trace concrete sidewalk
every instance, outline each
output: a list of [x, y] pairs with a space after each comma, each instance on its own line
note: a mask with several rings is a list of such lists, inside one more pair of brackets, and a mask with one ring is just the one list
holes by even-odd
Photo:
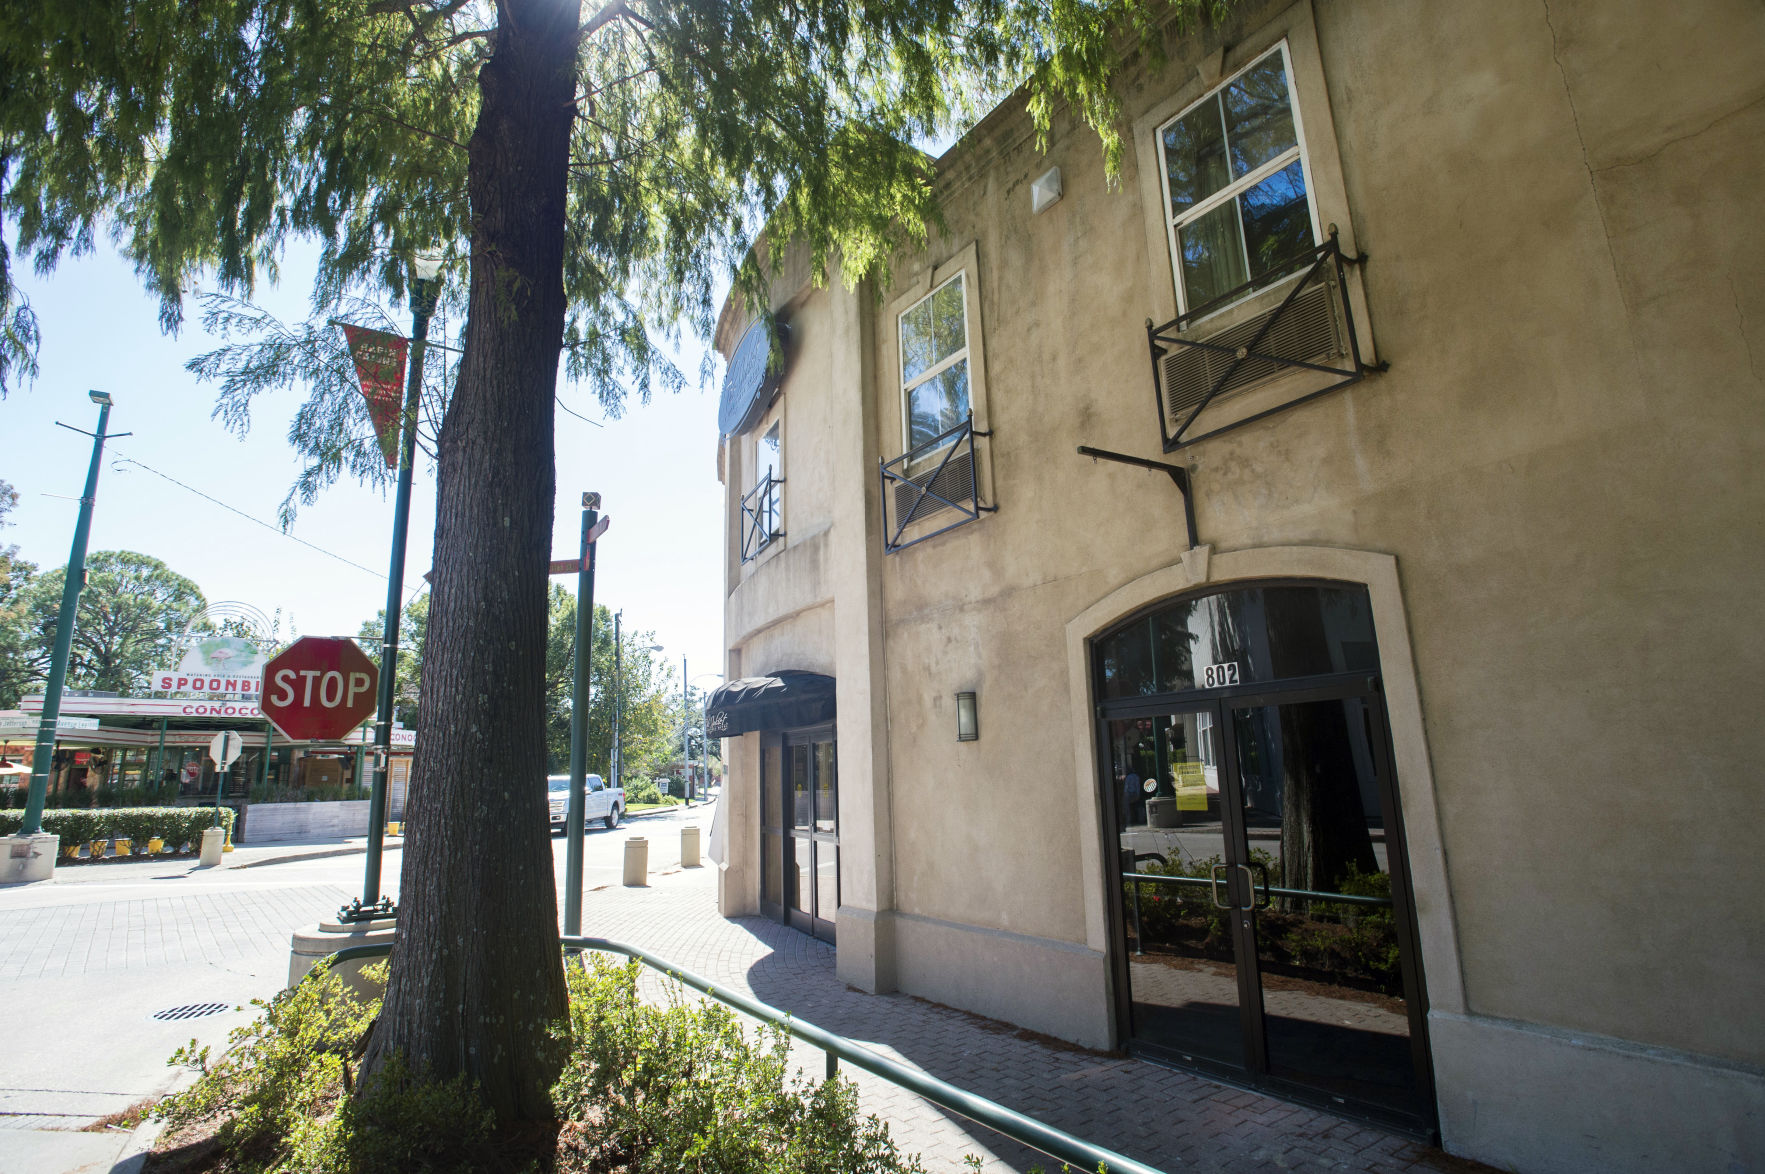
[[[832, 946], [759, 917], [724, 920], [715, 909], [715, 867], [658, 875], [647, 888], [612, 888], [590, 894], [584, 905], [584, 932], [640, 945], [668, 960], [967, 1090], [1163, 1170], [1213, 1171], [1230, 1174], [1270, 1171], [1469, 1174], [1487, 1169], [1380, 1129], [1120, 1055], [1085, 1049], [906, 995], [871, 996], [846, 986], [835, 974]], [[1058, 1168], [1058, 1164], [867, 1073], [844, 1066], [841, 1071], [857, 1084], [864, 1109], [885, 1119], [902, 1149], [921, 1154], [929, 1171], [958, 1171], [967, 1155], [979, 1156], [988, 1174]], [[798, 1043], [793, 1051], [805, 1075], [820, 1079], [824, 1053]], [[659, 996], [663, 980], [645, 978]]]

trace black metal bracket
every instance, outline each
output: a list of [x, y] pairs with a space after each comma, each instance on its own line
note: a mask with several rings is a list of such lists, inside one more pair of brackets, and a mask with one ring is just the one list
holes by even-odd
[[1166, 473], [1182, 494], [1189, 547], [1193, 548], [1199, 545], [1194, 509], [1192, 485], [1187, 469], [1181, 466], [1096, 448], [1091, 446], [1080, 445], [1076, 448], [1078, 453], [1095, 459], [1101, 459]]
[[378, 901], [364, 906], [359, 897], [352, 899], [351, 903], [340, 908], [337, 920], [340, 924], [350, 924], [385, 919], [396, 919], [397, 915], [396, 905], [387, 897], [383, 895]]

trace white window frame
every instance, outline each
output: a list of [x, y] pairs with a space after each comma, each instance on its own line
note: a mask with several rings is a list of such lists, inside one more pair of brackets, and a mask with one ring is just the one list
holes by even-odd
[[[975, 365], [970, 359], [973, 352], [969, 310], [970, 289], [965, 270], [960, 269], [934, 285], [922, 296], [895, 314], [897, 371], [901, 373], [900, 394], [902, 451], [912, 448], [910, 399], [912, 391], [961, 361], [968, 361], [968, 416], [972, 419], [975, 413]], [[907, 316], [953, 282], [963, 282], [963, 344], [961, 348], [918, 375], [910, 383], [905, 377], [906, 358], [904, 321]]]
[[[786, 397], [780, 393], [762, 416], [760, 422], [742, 437], [743, 475], [738, 483], [746, 486], [737, 490], [735, 520], [738, 530], [736, 535], [735, 556], [743, 578], [762, 563], [775, 555], [786, 545], [785, 500], [782, 484], [785, 480], [784, 459], [785, 444], [784, 407]], [[741, 530], [747, 523], [741, 505], [741, 500], [758, 487], [763, 468], [762, 454], [766, 435], [775, 429], [779, 432], [778, 460], [772, 475], [780, 481], [775, 532], [751, 559], [742, 560], [742, 543], [745, 535]]]
[[[1285, 55], [1290, 99], [1303, 158], [1316, 239], [1321, 242], [1334, 230], [1346, 258], [1361, 253], [1350, 208], [1312, 0], [1299, 0], [1228, 45], [1208, 47], [1193, 39], [1167, 69], [1173, 89], [1135, 116], [1131, 132], [1144, 225], [1144, 303], [1154, 323], [1167, 323], [1188, 309], [1179, 305], [1180, 264], [1175, 251], [1160, 129], [1209, 97], [1279, 46]], [[1190, 324], [1212, 333], [1272, 308], [1291, 286], [1279, 279], [1244, 298], [1210, 312], [1203, 321]], [[1360, 266], [1348, 267], [1346, 293], [1351, 305], [1363, 363], [1373, 365], [1379, 362]]]
[[[1288, 41], [1284, 36], [1273, 48], [1261, 53], [1161, 123], [1154, 130], [1161, 198], [1161, 213], [1166, 225], [1166, 234], [1179, 315], [1192, 309], [1183, 280], [1179, 230], [1299, 160], [1305, 184], [1313, 247], [1321, 244], [1323, 237], [1310, 157]], [[1183, 212], [1173, 216], [1168, 168], [1163, 141], [1164, 131], [1201, 106], [1217, 101], [1221, 91], [1277, 53], [1281, 58], [1290, 112], [1295, 130], [1296, 145], [1241, 178], [1233, 180]], [[1216, 307], [1222, 311], [1261, 292], [1253, 289], [1232, 302]], [[1242, 214], [1237, 219], [1241, 248], [1248, 259], [1249, 251], [1243, 239]]]

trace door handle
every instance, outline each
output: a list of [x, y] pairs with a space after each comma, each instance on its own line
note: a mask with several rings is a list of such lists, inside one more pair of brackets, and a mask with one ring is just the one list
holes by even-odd
[[[1241, 907], [1245, 910], [1267, 909], [1271, 903], [1269, 889], [1267, 868], [1259, 862], [1248, 865], [1236, 865], [1244, 874], [1251, 904]], [[1256, 898], [1257, 884], [1252, 873], [1252, 869], [1261, 874], [1261, 890], [1262, 894], [1260, 902]]]
[[1210, 887], [1210, 894], [1214, 906], [1220, 909], [1229, 910], [1235, 907], [1225, 902], [1222, 902], [1219, 897], [1219, 886], [1221, 878], [1221, 873], [1225, 871], [1228, 866], [1224, 864], [1215, 864], [1210, 867], [1211, 882]]

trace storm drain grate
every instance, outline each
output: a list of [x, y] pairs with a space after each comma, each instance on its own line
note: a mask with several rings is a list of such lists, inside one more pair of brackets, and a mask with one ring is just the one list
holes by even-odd
[[173, 1021], [186, 1020], [204, 1017], [224, 1012], [229, 1009], [229, 1004], [216, 1002], [180, 1006], [155, 1012], [150, 1018], [160, 1021]]

